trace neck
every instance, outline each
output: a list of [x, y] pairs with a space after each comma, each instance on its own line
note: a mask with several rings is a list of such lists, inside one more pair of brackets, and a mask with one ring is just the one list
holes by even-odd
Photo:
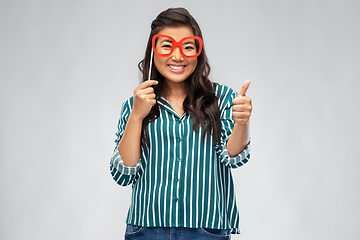
[[186, 97], [186, 93], [187, 85], [185, 82], [185, 81], [178, 83], [171, 82], [167, 81], [165, 81], [164, 88], [164, 94], [166, 98], [184, 98]]

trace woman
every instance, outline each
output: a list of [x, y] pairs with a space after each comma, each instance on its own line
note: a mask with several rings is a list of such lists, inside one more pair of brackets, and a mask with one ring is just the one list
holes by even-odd
[[238, 94], [229, 87], [213, 83], [208, 79], [210, 68], [203, 45], [201, 31], [195, 19], [183, 8], [173, 8], [163, 12], [153, 21], [144, 59], [138, 64], [144, 80], [135, 90], [133, 97], [124, 102], [119, 119], [116, 146], [110, 165], [112, 176], [117, 183], [123, 186], [132, 184], [131, 205], [128, 212], [125, 239], [170, 239], [176, 236], [185, 239], [230, 239], [230, 234], [240, 233], [239, 222], [239, 214], [236, 204], [234, 184], [231, 173], [231, 168], [237, 168], [247, 162], [250, 157], [249, 134], [249, 120], [252, 108], [251, 99], [244, 95], [251, 81], [246, 80]]

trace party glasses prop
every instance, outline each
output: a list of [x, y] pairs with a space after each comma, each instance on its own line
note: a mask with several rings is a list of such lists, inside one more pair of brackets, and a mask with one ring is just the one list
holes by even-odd
[[166, 57], [171, 55], [176, 47], [178, 47], [182, 55], [187, 58], [195, 58], [199, 56], [201, 52], [203, 43], [201, 38], [197, 36], [191, 36], [182, 38], [178, 43], [175, 39], [170, 36], [162, 34], [157, 34], [153, 36], [152, 41], [152, 46], [154, 53], [158, 55], [159, 56]]
[[162, 34], [155, 34], [152, 39], [152, 49], [150, 62], [150, 66], [148, 78], [150, 81], [152, 63], [153, 57], [153, 53], [159, 56], [165, 57], [169, 56], [173, 53], [175, 48], [178, 47], [183, 57], [190, 58], [194, 58], [198, 57], [201, 53], [203, 42], [201, 38], [197, 36], [191, 36], [182, 38], [180, 41], [176, 41], [175, 39], [170, 36]]

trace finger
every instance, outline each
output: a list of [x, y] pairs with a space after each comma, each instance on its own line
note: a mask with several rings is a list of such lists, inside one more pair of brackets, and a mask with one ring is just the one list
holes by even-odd
[[251, 82], [249, 79], [247, 80], [246, 80], [242, 86], [242, 87], [239, 92], [240, 97], [241, 96], [245, 96], [246, 92], [248, 89]]
[[139, 90], [139, 94], [140, 93], [145, 95], [154, 93], [154, 89], [151, 87], [146, 88], [141, 90]]
[[235, 122], [245, 124], [249, 122], [249, 118], [234, 118], [234, 120]]
[[233, 112], [244, 112], [250, 110], [242, 105], [237, 105], [239, 106], [233, 106], [232, 108]]
[[149, 87], [153, 85], [157, 85], [158, 83], [158, 81], [154, 80], [148, 80], [140, 84], [138, 88], [139, 88], [139, 90], [148, 88]]
[[233, 99], [233, 105], [239, 105], [250, 104], [251, 106], [251, 98], [250, 98], [246, 96], [239, 96]]
[[237, 118], [248, 118], [252, 115], [251, 114], [250, 112], [233, 112], [233, 114], [232, 114], [234, 119]]
[[145, 98], [150, 99], [155, 99], [156, 97], [156, 95], [154, 94], [149, 94], [145, 95]]
[[156, 103], [156, 100], [154, 99], [148, 99], [148, 101], [153, 107]]

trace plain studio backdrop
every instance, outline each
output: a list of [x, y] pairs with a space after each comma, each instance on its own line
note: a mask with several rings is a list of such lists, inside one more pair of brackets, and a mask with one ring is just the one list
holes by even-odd
[[185, 6], [197, 20], [203, 32], [205, 46], [212, 68], [211, 79], [239, 91], [244, 81], [251, 78], [252, 83], [247, 94], [253, 99], [254, 111], [251, 119], [252, 159], [244, 166], [232, 171], [236, 183], [237, 199], [241, 217], [241, 235], [232, 235], [233, 239], [253, 240], [342, 239], [360, 239], [360, 195], [359, 191], [360, 145], [359, 114], [360, 104], [360, 0], [296, 0], [180, 1], [153, 1], [77, 0], [51, 1], [45, 0], [21, 1], [0, 0], [0, 111], [1, 117], [0, 134], [0, 240], [41, 239], [123, 239], [126, 215], [130, 202], [131, 186], [121, 187], [114, 182], [109, 171], [109, 162], [112, 154], [121, 104], [132, 95], [139, 82], [138, 62], [143, 58], [151, 22], [161, 11], [170, 7]]

